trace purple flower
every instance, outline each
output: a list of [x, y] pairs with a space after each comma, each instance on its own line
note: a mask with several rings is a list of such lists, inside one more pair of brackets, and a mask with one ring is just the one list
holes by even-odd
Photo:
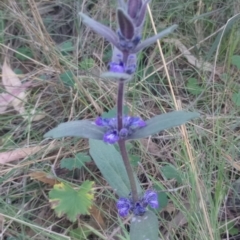
[[117, 206], [116, 204], [118, 211], [119, 215], [122, 217], [126, 217], [129, 213], [130, 210], [132, 206], [131, 201], [127, 198], [120, 198], [117, 202]]
[[123, 123], [124, 127], [128, 128], [132, 130], [138, 129], [146, 126], [145, 120], [144, 122], [140, 117], [133, 117], [127, 116], [123, 118]]
[[125, 217], [131, 212], [136, 216], [143, 216], [146, 211], [147, 206], [149, 206], [152, 208], [158, 208], [159, 204], [158, 201], [158, 197], [156, 192], [152, 190], [147, 190], [143, 196], [143, 197], [138, 200], [138, 201], [134, 203], [131, 197], [131, 193], [129, 198], [120, 198], [117, 202], [117, 206], [118, 212], [121, 217]]
[[146, 211], [146, 205], [141, 201], [136, 203], [135, 203], [134, 207], [132, 209], [134, 215], [136, 216], [140, 216], [144, 215], [144, 214]]
[[109, 65], [109, 71], [111, 72], [120, 73], [124, 73], [125, 71], [124, 66], [122, 62], [118, 63], [114, 62], [110, 62]]
[[126, 73], [130, 75], [134, 73], [136, 71], [137, 63], [137, 58], [136, 54], [130, 54], [128, 57], [126, 65], [124, 65], [123, 60], [123, 55], [121, 51], [115, 47], [114, 46], [113, 50], [111, 62], [108, 64], [109, 70], [110, 72], [119, 73]]
[[158, 196], [156, 192], [151, 190], [147, 190], [144, 195], [143, 200], [145, 202], [152, 208], [157, 208], [159, 207], [158, 202]]
[[101, 117], [98, 117], [95, 121], [95, 123], [97, 126], [108, 127], [109, 125], [109, 120], [105, 118], [105, 119]]
[[146, 123], [139, 117], [124, 116], [123, 119], [123, 128], [118, 132], [117, 122], [117, 118], [105, 118], [99, 117], [95, 120], [95, 124], [100, 127], [102, 127], [106, 130], [103, 137], [103, 141], [107, 143], [112, 144], [117, 143], [120, 138], [122, 139], [126, 138], [130, 136], [137, 130], [141, 128], [146, 126]]
[[109, 130], [104, 134], [103, 139], [103, 141], [110, 144], [114, 144], [114, 143], [118, 142], [119, 138], [117, 130]]

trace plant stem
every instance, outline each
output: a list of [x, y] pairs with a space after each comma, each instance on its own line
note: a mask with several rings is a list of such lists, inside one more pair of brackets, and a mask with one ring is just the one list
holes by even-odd
[[[132, 168], [130, 164], [129, 158], [128, 155], [126, 148], [125, 140], [124, 139], [120, 139], [118, 142], [120, 150], [121, 155], [125, 166], [130, 183], [132, 198], [134, 202], [137, 202], [138, 200], [138, 196], [136, 184]], [[123, 110], [124, 90], [124, 80], [120, 81], [119, 82], [118, 88], [117, 105], [117, 116], [118, 128], [118, 132], [122, 129], [123, 125]]]
[[127, 151], [126, 149], [125, 140], [119, 140], [119, 142], [118, 142], [120, 150], [125, 167], [127, 172], [130, 183], [131, 191], [131, 195], [134, 203], [138, 201], [138, 196], [136, 184], [132, 168], [130, 164], [130, 163]]
[[118, 128], [118, 132], [122, 129], [123, 123], [123, 109], [124, 93], [124, 83], [123, 81], [119, 81], [118, 89], [117, 102], [117, 116]]

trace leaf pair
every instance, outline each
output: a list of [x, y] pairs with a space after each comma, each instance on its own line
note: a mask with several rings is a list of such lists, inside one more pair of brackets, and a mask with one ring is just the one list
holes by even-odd
[[[146, 127], [139, 129], [134, 133], [130, 136], [126, 137], [126, 140], [137, 139], [144, 138], [157, 133], [164, 130], [183, 124], [188, 121], [199, 116], [199, 114], [194, 112], [174, 111], [174, 112], [158, 115], [146, 121]], [[75, 121], [70, 122], [62, 123], [61, 124], [44, 135], [45, 138], [50, 137], [54, 138], [67, 137], [79, 137], [98, 140], [102, 140], [105, 132], [104, 128], [97, 126], [92, 122], [88, 120], [81, 120]]]
[[[107, 40], [114, 46], [121, 50], [121, 48], [119, 45], [119, 38], [118, 36], [113, 30], [106, 26], [94, 20], [83, 13], [79, 13], [83, 21], [83, 23], [90, 27], [91, 29], [103, 37]], [[136, 53], [147, 47], [155, 42], [159, 39], [164, 37], [174, 31], [177, 27], [177, 25], [173, 25], [154, 36], [147, 39], [138, 44], [133, 48], [132, 48], [130, 52], [132, 53]], [[121, 9], [118, 11], [120, 16], [124, 16], [126, 17], [122, 18], [121, 22], [119, 23], [121, 27], [120, 28], [122, 35], [129, 39], [134, 36], [133, 26], [130, 19], [125, 15], [123, 10]]]

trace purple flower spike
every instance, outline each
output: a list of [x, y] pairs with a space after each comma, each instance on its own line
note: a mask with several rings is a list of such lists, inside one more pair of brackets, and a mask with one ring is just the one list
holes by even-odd
[[[86, 15], [82, 13], [80, 13], [83, 23], [90, 27], [94, 31], [103, 37], [112, 44], [114, 48], [118, 49], [118, 51], [123, 53], [130, 54], [137, 53], [155, 42], [159, 39], [174, 31], [178, 25], [174, 25], [166, 29], [162, 32], [141, 42], [142, 30], [146, 14], [147, 5], [151, 0], [128, 0], [127, 2], [124, 0], [118, 0], [117, 17], [118, 21], [118, 25], [117, 32], [115, 32], [110, 28], [92, 19]], [[125, 66], [121, 66], [121, 62], [112, 59], [110, 66], [110, 72], [131, 74], [135, 72], [135, 66], [131, 64], [131, 66], [124, 61]], [[124, 79], [129, 79], [124, 76]]]
[[146, 202], [150, 207], [154, 208], [158, 208], [159, 206], [157, 193], [156, 192], [151, 190], [147, 190], [145, 193], [143, 198], [144, 202]]
[[126, 217], [128, 215], [131, 208], [131, 203], [129, 199], [125, 198], [120, 198], [117, 202], [117, 206], [118, 212], [121, 217]]
[[106, 132], [103, 137], [103, 141], [107, 143], [112, 144], [116, 143], [119, 139], [119, 137], [117, 131], [118, 130], [110, 130]]

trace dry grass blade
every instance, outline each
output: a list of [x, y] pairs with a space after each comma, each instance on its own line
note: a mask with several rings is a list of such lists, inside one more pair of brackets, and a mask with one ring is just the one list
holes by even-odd
[[[164, 39], [163, 41], [167, 43], [171, 43], [175, 45], [179, 50], [182, 54], [187, 60], [189, 63], [199, 69], [201, 69], [204, 71], [212, 72], [214, 70], [214, 66], [210, 63], [208, 62], [204, 62], [198, 59], [194, 56], [191, 53], [185, 45], [181, 43], [181, 41], [177, 39]], [[220, 69], [215, 71], [215, 74], [219, 76], [221, 75], [221, 73]]]
[[[204, 201], [203, 195], [201, 191], [200, 184], [199, 182], [195, 164], [193, 155], [191, 145], [189, 141], [187, 130], [185, 125], [181, 125], [180, 129], [183, 136], [184, 144], [186, 148], [188, 157], [191, 164], [192, 170], [193, 171], [199, 196], [200, 196], [200, 203], [202, 207], [203, 211], [203, 213], [206, 223], [208, 232], [210, 239], [214, 240], [213, 233], [213, 229], [210, 222], [209, 217], [207, 210], [206, 205]], [[169, 72], [168, 71], [160, 42], [161, 41], [157, 41], [158, 46], [161, 57], [163, 62], [164, 68], [168, 81], [170, 88], [171, 93], [174, 103], [176, 110], [181, 110], [181, 103], [177, 102], [170, 78]], [[150, 8], [148, 5], [148, 10], [150, 17], [150, 18], [155, 34], [157, 34], [157, 33], [155, 25]], [[215, 68], [212, 68], [211, 71], [215, 71]]]

